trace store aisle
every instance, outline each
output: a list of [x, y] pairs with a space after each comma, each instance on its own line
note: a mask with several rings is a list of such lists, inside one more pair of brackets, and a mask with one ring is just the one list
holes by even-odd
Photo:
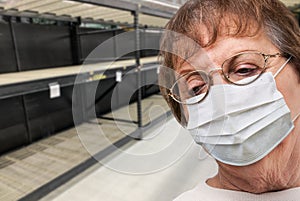
[[[194, 144], [191, 138], [186, 131], [182, 130], [175, 120], [172, 119], [156, 128], [149, 130], [145, 135], [145, 139], [143, 140], [130, 143], [120, 152], [112, 155], [104, 161], [100, 161], [105, 165], [99, 163], [97, 167], [93, 167], [89, 170], [47, 196], [42, 200], [69, 201], [67, 200], [78, 201], [86, 200], [93, 201], [166, 201], [171, 200], [180, 194], [196, 185], [199, 181], [212, 175], [216, 172], [216, 165], [212, 158], [206, 156], [201, 150], [200, 146]], [[142, 160], [136, 160], [128, 156], [136, 156]], [[172, 147], [167, 153], [163, 153], [168, 147]], [[157, 155], [153, 157], [148, 157], [151, 155]], [[152, 173], [148, 173], [152, 170]]]

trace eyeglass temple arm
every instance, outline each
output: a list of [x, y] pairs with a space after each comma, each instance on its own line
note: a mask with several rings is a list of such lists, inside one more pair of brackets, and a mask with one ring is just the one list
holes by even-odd
[[276, 77], [282, 70], [287, 64], [291, 59], [292, 57], [291, 55], [286, 61], [278, 70], [275, 74], [274, 77]]

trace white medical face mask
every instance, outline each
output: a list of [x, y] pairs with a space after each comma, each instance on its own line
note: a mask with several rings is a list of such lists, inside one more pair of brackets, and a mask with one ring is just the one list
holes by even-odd
[[[212, 86], [208, 95], [203, 101], [197, 104], [187, 106], [189, 117], [187, 128], [191, 133], [195, 141], [200, 144], [215, 158], [223, 163], [238, 166], [245, 166], [256, 162], [264, 157], [269, 153], [293, 130], [294, 126], [290, 116], [290, 111], [286, 104], [282, 95], [276, 88], [276, 83], [272, 73], [263, 73], [255, 82], [242, 86], [231, 85], [229, 84]], [[288, 62], [289, 58], [276, 74], [277, 75]], [[239, 82], [245, 82], [247, 78]]]

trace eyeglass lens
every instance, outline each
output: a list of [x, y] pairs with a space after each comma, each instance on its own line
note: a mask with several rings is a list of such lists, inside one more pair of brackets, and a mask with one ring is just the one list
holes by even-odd
[[247, 78], [243, 84], [248, 84], [252, 82], [264, 71], [265, 65], [265, 60], [263, 55], [259, 53], [244, 53], [235, 56], [225, 61], [222, 66], [223, 73], [226, 78], [231, 82], [235, 84], [240, 84], [239, 81], [244, 79]]
[[[193, 71], [183, 76], [179, 79], [177, 81], [173, 87], [171, 91], [173, 95], [173, 96], [177, 101], [182, 103], [186, 103], [186, 101], [198, 102], [200, 97], [204, 96], [208, 91], [209, 85], [209, 78], [207, 74], [203, 71]], [[198, 100], [188, 100], [192, 98], [193, 98], [194, 97]]]

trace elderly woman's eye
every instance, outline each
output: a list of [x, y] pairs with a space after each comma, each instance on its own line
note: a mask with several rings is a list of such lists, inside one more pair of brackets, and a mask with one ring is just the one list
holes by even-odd
[[235, 73], [243, 74], [247, 74], [252, 72], [256, 69], [250, 68], [240, 68], [242, 69], [238, 69]]
[[243, 64], [245, 65], [240, 65], [235, 68], [230, 72], [233, 73], [239, 76], [249, 76], [256, 75], [258, 72], [260, 68], [255, 65], [251, 64], [245, 64], [247, 65]]
[[189, 90], [189, 94], [192, 96], [200, 95], [201, 94], [206, 92], [207, 90], [207, 84], [200, 84], [202, 85], [198, 85], [193, 87]]

